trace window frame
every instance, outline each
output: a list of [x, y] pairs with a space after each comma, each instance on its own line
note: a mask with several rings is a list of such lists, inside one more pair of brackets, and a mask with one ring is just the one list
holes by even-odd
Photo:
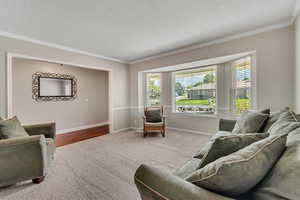
[[[233, 88], [232, 83], [233, 70], [231, 69], [233, 62], [250, 56], [251, 62], [251, 70], [250, 74], [251, 80], [251, 85], [250, 90], [251, 94], [250, 99], [251, 97], [251, 105], [249, 110], [257, 110], [257, 72], [256, 65], [257, 67], [256, 53], [251, 53], [251, 54], [235, 59], [223, 63], [219, 63], [211, 65], [192, 67], [188, 69], [172, 71], [171, 74], [171, 110], [172, 114], [185, 115], [189, 116], [202, 117], [211, 117], [215, 118], [224, 117], [231, 117], [235, 118], [241, 115], [235, 112], [235, 111], [232, 91]], [[195, 112], [180, 112], [176, 111], [176, 95], [175, 88], [176, 80], [175, 82], [176, 72], [185, 71], [190, 71], [215, 65], [217, 66], [216, 73], [217, 74], [216, 79], [216, 108], [215, 113], [209, 114], [203, 114]], [[220, 95], [221, 90], [220, 85], [223, 85], [225, 91], [223, 91], [224, 95]], [[220, 104], [222, 101], [222, 107]]]
[[[218, 112], [218, 82], [219, 78], [218, 75], [219, 73], [218, 64], [212, 64], [214, 65], [210, 65], [195, 67], [188, 69], [172, 71], [171, 74], [171, 88], [172, 100], [171, 98], [172, 104], [172, 113], [174, 114], [178, 114], [196, 116], [217, 116]], [[186, 72], [198, 70], [202, 68], [214, 67], [212, 66], [216, 66], [216, 104], [215, 108], [216, 106], [215, 112], [210, 114], [207, 113], [203, 114], [195, 112], [180, 112], [176, 111], [176, 97], [175, 86], [176, 82], [175, 79], [176, 73], [181, 72]]]

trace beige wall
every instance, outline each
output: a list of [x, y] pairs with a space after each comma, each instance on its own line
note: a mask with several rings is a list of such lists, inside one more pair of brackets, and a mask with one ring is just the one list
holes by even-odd
[[[13, 84], [12, 93], [13, 101], [12, 114], [17, 116], [24, 124], [40, 123], [48, 121], [56, 121], [57, 131], [72, 128], [91, 125], [108, 122], [109, 107], [108, 94], [108, 72], [97, 70], [76, 67], [72, 66], [55, 64], [51, 63], [35, 61], [26, 59], [14, 58], [12, 64], [12, 80]], [[36, 72], [45, 72], [65, 74], [69, 74], [75, 76], [77, 80], [77, 98], [73, 101], [43, 102], [36, 102], [32, 97], [32, 75]]]
[[81, 65], [93, 66], [112, 70], [112, 98], [113, 120], [114, 130], [129, 127], [131, 124], [126, 124], [118, 120], [119, 112], [123, 116], [129, 118], [130, 116], [130, 111], [129, 107], [130, 103], [129, 98], [129, 76], [128, 65], [99, 58], [75, 53], [67, 51], [49, 47], [31, 43], [23, 41], [4, 37], [0, 37], [0, 116], [5, 117], [7, 114], [7, 107], [6, 96], [7, 92], [6, 87], [6, 52], [22, 54], [29, 56], [59, 61], [67, 63], [75, 63]]
[[[277, 110], [285, 106], [293, 106], [293, 88], [294, 48], [293, 26], [287, 27], [235, 40], [222, 43], [193, 50], [186, 52], [159, 58], [131, 65], [130, 64], [131, 88], [131, 105], [133, 106], [132, 113], [132, 125], [139, 118], [137, 113], [140, 113], [137, 108], [144, 105], [139, 104], [138, 72], [165, 66], [169, 66], [189, 62], [216, 57], [234, 54], [256, 50], [257, 72], [257, 104], [258, 108], [262, 108], [269, 107], [273, 110]], [[219, 118], [189, 116], [169, 113], [167, 120], [170, 127], [206, 132], [216, 132]], [[170, 86], [163, 86], [165, 89], [163, 96], [167, 95], [166, 99], [170, 93]], [[170, 100], [163, 100], [163, 102], [170, 102]]]

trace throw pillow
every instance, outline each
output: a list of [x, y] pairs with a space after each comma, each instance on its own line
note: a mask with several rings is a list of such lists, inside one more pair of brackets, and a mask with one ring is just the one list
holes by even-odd
[[208, 151], [211, 147], [211, 146], [216, 138], [223, 136], [230, 135], [232, 135], [232, 132], [224, 131], [219, 131], [214, 135], [212, 136], [209, 142], [204, 145], [204, 147], [203, 147], [198, 151], [197, 151], [193, 157], [196, 158], [201, 159]]
[[293, 130], [299, 127], [300, 127], [300, 123], [298, 120], [298, 118], [294, 112], [290, 111], [285, 111], [287, 112], [284, 112], [280, 115], [278, 120], [268, 129], [268, 133], [270, 133], [270, 135], [287, 134]]
[[269, 118], [266, 123], [266, 124], [263, 129], [263, 132], [267, 132], [270, 127], [278, 120], [281, 114], [286, 112], [290, 110], [290, 108], [289, 107], [285, 107], [285, 108], [277, 112], [270, 114]]
[[253, 199], [258, 200], [273, 199], [271, 200], [294, 199], [294, 200], [299, 199], [300, 195], [300, 183], [299, 179], [300, 175], [300, 161], [299, 157], [300, 147], [300, 128], [298, 128], [289, 133], [287, 138], [286, 149], [280, 158], [276, 163], [276, 164], [264, 178], [255, 188], [255, 189], [251, 191]]
[[253, 143], [263, 139], [269, 136], [269, 134], [265, 133], [255, 133], [251, 134], [237, 134], [225, 136], [221, 136], [221, 137], [215, 139], [210, 148], [205, 154], [202, 158], [199, 168], [201, 168], [210, 163], [222, 157], [226, 156], [235, 152]]
[[283, 135], [271, 136], [250, 145], [230, 155], [220, 158], [191, 174], [186, 180], [201, 187], [232, 197], [236, 197], [248, 191], [260, 182], [277, 161], [285, 149], [287, 134]]
[[1, 139], [5, 139], [17, 137], [29, 136], [28, 134], [22, 126], [17, 117], [13, 117], [13, 118], [5, 120], [1, 120], [0, 123], [0, 137]]
[[146, 121], [149, 122], [153, 123], [160, 122], [162, 121], [161, 110], [159, 109], [152, 109], [154, 110], [149, 110], [145, 113], [146, 117]]
[[264, 124], [267, 119], [268, 119], [269, 115], [268, 114], [258, 113], [260, 112], [247, 111], [249, 112], [244, 112], [240, 118], [238, 119], [232, 132], [237, 134], [238, 133], [257, 133], [261, 128]]

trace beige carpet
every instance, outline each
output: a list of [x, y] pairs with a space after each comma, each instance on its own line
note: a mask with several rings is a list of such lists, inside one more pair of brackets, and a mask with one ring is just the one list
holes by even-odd
[[135, 200], [140, 199], [138, 192], [134, 184], [133, 177], [135, 171], [140, 164], [144, 163], [161, 167], [170, 170], [174, 170], [190, 159], [192, 155], [208, 141], [209, 137], [197, 134], [183, 133], [172, 131], [167, 131], [167, 138], [162, 138], [159, 134], [144, 138], [138, 133], [131, 131], [121, 133], [103, 136], [58, 148], [55, 156], [55, 160], [44, 182], [38, 185], [33, 184], [29, 181], [21, 183], [11, 187], [0, 190], [0, 200], [20, 200], [24, 199], [29, 200]]

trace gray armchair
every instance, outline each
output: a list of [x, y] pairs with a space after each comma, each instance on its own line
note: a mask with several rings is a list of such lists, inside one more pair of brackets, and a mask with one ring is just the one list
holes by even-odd
[[55, 123], [47, 123], [49, 124], [44, 124], [29, 126], [24, 126], [25, 129], [30, 136], [5, 139], [0, 140], [0, 187], [6, 186], [14, 184], [18, 182], [32, 179], [33, 183], [39, 183], [43, 181], [48, 169], [49, 165], [53, 159], [54, 154], [55, 150]]

